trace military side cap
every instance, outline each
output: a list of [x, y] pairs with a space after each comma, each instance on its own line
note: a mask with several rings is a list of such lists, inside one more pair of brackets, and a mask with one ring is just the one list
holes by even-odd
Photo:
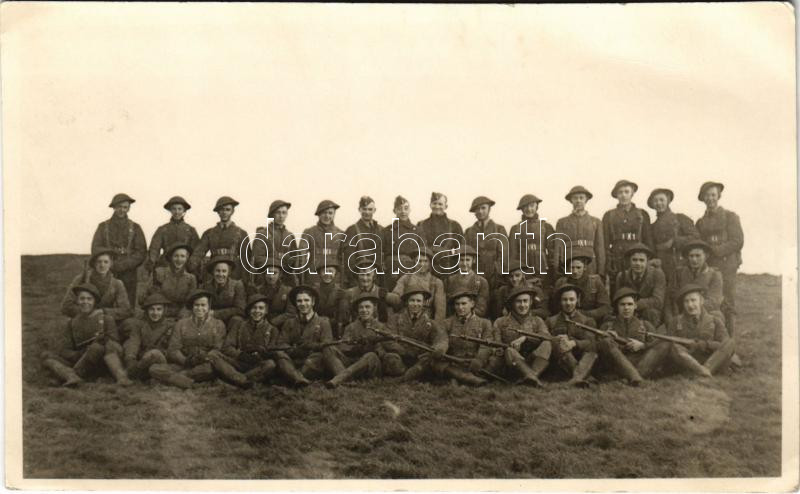
[[126, 201], [132, 204], [137, 201], [125, 193], [117, 193], [112, 199], [108, 207], [114, 207], [118, 204]]
[[279, 209], [281, 207], [285, 206], [288, 208], [287, 209], [291, 207], [291, 203], [288, 202], [283, 200], [274, 200], [270, 205], [268, 211], [268, 217], [272, 217], [273, 214], [275, 210]]
[[157, 292], [148, 296], [141, 304], [142, 308], [147, 308], [153, 305], [167, 305], [172, 302], [162, 294]]
[[612, 197], [616, 198], [618, 189], [624, 186], [632, 186], [634, 193], [638, 190], [638, 185], [635, 183], [624, 179], [617, 182], [611, 192]]
[[172, 204], [182, 204], [186, 210], [191, 209], [191, 205], [183, 198], [180, 196], [172, 196], [164, 205], [164, 209], [169, 210]]
[[372, 302], [377, 305], [380, 301], [379, 297], [370, 293], [361, 293], [352, 301], [352, 306], [356, 307], [362, 302], [368, 300]]
[[517, 210], [522, 210], [526, 206], [534, 202], [539, 203], [543, 201], [533, 194], [525, 194], [520, 200], [517, 207]]
[[587, 250], [581, 248], [573, 249], [571, 254], [567, 260], [567, 265], [569, 266], [573, 260], [582, 260], [585, 265], [591, 264], [593, 260], [593, 256], [591, 252]]
[[113, 249], [104, 247], [97, 250], [91, 254], [89, 261], [89, 267], [93, 267], [98, 258], [102, 255], [109, 255], [112, 260], [116, 257], [116, 253]]
[[688, 294], [697, 292], [698, 293], [705, 294], [706, 291], [704, 287], [696, 284], [688, 284], [681, 287], [676, 295], [677, 301], [682, 301]]
[[168, 247], [166, 251], [166, 255], [167, 259], [170, 259], [175, 251], [179, 249], [184, 249], [187, 251], [188, 255], [192, 255], [193, 250], [192, 246], [188, 244], [180, 242], [176, 242]]
[[475, 212], [481, 205], [486, 204], [490, 206], [494, 206], [496, 202], [492, 200], [485, 196], [478, 196], [473, 200], [469, 212]]
[[412, 295], [419, 293], [422, 294], [425, 300], [429, 299], [432, 295], [429, 289], [421, 282], [412, 278], [411, 278], [409, 283], [406, 284], [404, 291], [402, 295], [402, 299], [405, 300]]
[[316, 303], [319, 297], [318, 292], [314, 287], [307, 285], [299, 285], [291, 289], [289, 295], [289, 299], [293, 306], [297, 306], [296, 300], [297, 296], [301, 293], [309, 293], [312, 297]]
[[559, 300], [564, 292], [571, 291], [575, 291], [580, 299], [583, 295], [583, 291], [579, 286], [567, 283], [561, 286], [555, 290], [554, 295], [554, 300]]
[[634, 244], [627, 248], [624, 255], [627, 258], [636, 253], [645, 253], [649, 259], [654, 258], [654, 252], [646, 245], [640, 242]]
[[217, 201], [213, 210], [215, 213], [224, 206], [229, 205], [238, 206], [240, 203], [231, 197], [227, 196], [221, 196]]
[[259, 302], [264, 302], [269, 306], [270, 299], [267, 295], [263, 294], [253, 294], [248, 297], [246, 306], [245, 311], [246, 314], [249, 314], [250, 310], [251, 310], [252, 306]]
[[647, 204], [651, 209], [655, 209], [654, 204], [654, 197], [659, 194], [663, 194], [667, 196], [668, 202], [672, 202], [674, 198], [674, 194], [672, 190], [665, 188], [655, 188], [650, 194], [647, 200]]
[[186, 304], [188, 308], [192, 308], [194, 301], [200, 298], [204, 297], [208, 298], [210, 304], [213, 300], [213, 295], [210, 291], [198, 288], [192, 291], [188, 297]]
[[565, 197], [566, 201], [570, 201], [572, 195], [582, 193], [586, 195], [587, 200], [591, 199], [594, 195], [589, 191], [582, 185], [578, 185], [573, 187], [572, 187]]
[[473, 299], [477, 298], [477, 294], [474, 290], [460, 287], [456, 287], [456, 289], [452, 290], [450, 294], [448, 294], [448, 300], [453, 301], [461, 297], [467, 296]]
[[326, 259], [323, 257], [316, 261], [315, 266], [315, 271], [320, 271], [326, 267], [332, 267], [338, 270], [341, 264], [335, 259]]
[[99, 291], [93, 284], [89, 283], [82, 283], [72, 288], [72, 293], [76, 296], [81, 292], [87, 292], [91, 294], [94, 298], [96, 302], [100, 300], [101, 297]]
[[703, 197], [708, 189], [712, 187], [717, 187], [720, 194], [721, 194], [724, 188], [724, 184], [719, 182], [709, 181], [702, 184], [698, 196], [698, 200], [703, 201], [704, 199]]
[[617, 290], [614, 294], [612, 301], [612, 305], [615, 306], [620, 299], [630, 296], [634, 298], [634, 300], [638, 300], [640, 297], [639, 293], [635, 289], [628, 287], [622, 287]]
[[316, 210], [315, 215], [320, 215], [324, 211], [331, 208], [338, 209], [340, 206], [334, 202], [326, 199], [320, 202]]
[[505, 299], [506, 306], [508, 306], [519, 296], [525, 294], [530, 294], [532, 300], [540, 296], [537, 289], [531, 285], [523, 283], [512, 289]]
[[233, 259], [229, 256], [225, 255], [219, 255], [211, 258], [211, 259], [206, 268], [209, 273], [212, 273], [216, 265], [220, 263], [227, 263], [232, 271], [235, 268], [236, 264]]
[[709, 256], [712, 252], [712, 248], [709, 244], [702, 240], [697, 239], [687, 242], [689, 243], [685, 244], [681, 250], [682, 256], [687, 257], [689, 252], [693, 249], [699, 248], [703, 249]]

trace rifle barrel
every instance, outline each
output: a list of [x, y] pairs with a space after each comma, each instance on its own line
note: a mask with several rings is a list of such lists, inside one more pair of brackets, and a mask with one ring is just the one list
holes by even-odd
[[[577, 322], [570, 319], [566, 320], [578, 327], [595, 334], [606, 337], [613, 336], [606, 331], [586, 325]], [[625, 345], [629, 343], [630, 339], [617, 336], [613, 337], [613, 338], [616, 343], [620, 344]]]

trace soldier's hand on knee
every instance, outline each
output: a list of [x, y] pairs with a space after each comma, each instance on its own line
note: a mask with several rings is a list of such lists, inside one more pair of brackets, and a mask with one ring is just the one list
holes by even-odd
[[511, 347], [518, 351], [519, 351], [526, 338], [525, 336], [520, 336], [520, 337], [514, 340], [510, 343]]
[[636, 340], [632, 339], [626, 344], [625, 349], [627, 351], [634, 352], [638, 352], [642, 350], [644, 348], [645, 344], [643, 342]]

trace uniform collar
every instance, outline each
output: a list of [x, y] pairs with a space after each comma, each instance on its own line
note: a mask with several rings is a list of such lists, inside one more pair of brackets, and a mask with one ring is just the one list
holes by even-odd
[[616, 207], [619, 210], [630, 211], [636, 209], [636, 205], [633, 201], [626, 206], [618, 203]]
[[358, 223], [367, 229], [372, 229], [374, 228], [376, 224], [375, 220], [372, 220], [372, 221], [368, 223], [361, 218], [360, 217], [357, 223]]
[[465, 324], [471, 320], [474, 316], [474, 312], [470, 312], [469, 314], [463, 317], [457, 316], [456, 317], [460, 324]]
[[218, 227], [223, 230], [229, 229], [235, 226], [235, 224], [233, 220], [229, 220], [226, 224], [220, 221], [216, 223]]
[[313, 320], [316, 316], [316, 312], [312, 311], [309, 316], [305, 316], [301, 314], [298, 313], [297, 317], [300, 322], [304, 324], [307, 324]]
[[659, 218], [663, 216], [667, 216], [671, 214], [672, 212], [670, 208], [668, 206], [667, 209], [665, 211], [661, 212], [656, 211], [656, 215], [658, 219]]
[[584, 217], [588, 215], [588, 212], [585, 208], [583, 211], [579, 213], [574, 210], [572, 211], [571, 215], [576, 217], [580, 218]]
[[170, 224], [180, 224], [184, 223], [184, 219], [183, 217], [177, 220], [173, 219], [175, 218], [170, 217]]

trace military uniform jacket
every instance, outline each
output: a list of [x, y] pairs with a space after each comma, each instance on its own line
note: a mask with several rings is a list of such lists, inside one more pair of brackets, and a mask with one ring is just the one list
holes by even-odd
[[76, 315], [68, 322], [64, 336], [59, 346], [59, 356], [71, 363], [75, 363], [92, 342], [87, 342], [87, 340], [96, 336], [104, 336], [107, 340], [119, 342], [119, 337], [116, 324], [113, 317], [107, 315], [100, 311], [96, 310], [89, 315], [81, 314]]
[[[548, 318], [546, 322], [551, 334], [555, 336], [562, 335], [566, 335], [577, 342], [577, 348], [583, 351], [594, 351], [596, 338], [592, 333], [576, 326], [567, 321], [563, 313], [559, 313]], [[580, 312], [576, 310], [571, 317], [573, 321], [592, 327], [596, 327], [595, 323], [593, 319], [584, 315]]]
[[144, 233], [138, 224], [127, 218], [122, 219], [112, 216], [112, 218], [99, 224], [92, 240], [91, 250], [92, 254], [102, 249], [107, 248], [113, 249], [116, 254], [112, 267], [112, 273], [122, 273], [134, 270], [145, 261], [147, 249]]
[[450, 317], [445, 320], [445, 330], [449, 336], [449, 346], [448, 353], [454, 356], [469, 359], [476, 358], [485, 366], [493, 352], [493, 348], [459, 338], [458, 336], [467, 336], [492, 341], [498, 341], [497, 337], [489, 320], [479, 317], [474, 314], [471, 314], [463, 320], [456, 315]]
[[673, 321], [669, 328], [668, 332], [670, 335], [698, 340], [705, 342], [709, 350], [713, 351], [717, 349], [730, 338], [722, 320], [718, 317], [713, 316], [704, 309], [698, 317], [694, 317], [686, 314], [682, 314]]
[[[547, 299], [541, 287], [541, 282], [536, 277], [531, 280], [526, 280], [522, 282], [528, 285], [534, 286], [537, 291], [530, 312], [544, 320], [549, 317], [550, 313], [547, 307]], [[509, 292], [514, 288], [509, 284], [505, 284], [495, 290], [492, 311], [492, 315], [495, 319], [507, 315], [508, 311], [506, 307], [506, 299]]]
[[439, 247], [435, 246], [435, 241], [438, 236], [444, 234], [456, 234], [463, 237], [463, 230], [461, 226], [457, 221], [449, 219], [446, 214], [439, 216], [434, 216], [432, 213], [429, 217], [423, 220], [418, 223], [418, 233], [424, 240], [427, 246], [433, 251], [457, 248], [460, 246], [453, 239], [445, 240]]
[[[345, 239], [344, 241], [344, 232], [334, 224], [328, 225], [323, 225], [320, 221], [317, 224], [303, 231], [303, 236], [309, 244], [308, 248], [309, 256], [309, 267], [316, 271], [316, 263], [324, 258], [329, 261], [337, 261], [340, 266], [339, 272], [344, 264], [343, 260]], [[326, 234], [330, 235], [326, 239]]]
[[84, 283], [92, 283], [100, 291], [101, 297], [95, 306], [118, 322], [132, 316], [133, 314], [124, 284], [109, 272], [104, 278], [91, 269], [73, 279], [67, 289], [61, 305], [61, 313], [68, 317], [76, 317], [80, 312], [77, 303], [77, 297], [72, 291], [74, 287]]
[[288, 298], [291, 288], [280, 281], [275, 285], [270, 285], [266, 283], [259, 285], [249, 285], [247, 289], [248, 296], [255, 294], [262, 294], [269, 297], [268, 310], [269, 323], [279, 329], [287, 319], [296, 316], [297, 312], [293, 304], [289, 302]]
[[358, 318], [357, 309], [353, 307], [353, 303], [361, 294], [367, 294], [376, 296], [379, 300], [377, 308], [377, 318], [380, 322], [387, 323], [393, 311], [387, 304], [386, 299], [387, 291], [374, 284], [370, 290], [363, 290], [358, 286], [352, 287], [345, 290], [341, 299], [337, 315], [342, 324], [346, 325]]
[[429, 316], [438, 321], [443, 321], [445, 317], [446, 305], [446, 296], [443, 282], [429, 272], [425, 274], [417, 273], [408, 273], [403, 275], [399, 278], [395, 287], [391, 292], [396, 300], [395, 305], [399, 301], [406, 288], [406, 286], [414, 280], [421, 283], [428, 288], [432, 295], [425, 303], [426, 310]]
[[205, 231], [199, 241], [191, 257], [192, 266], [196, 268], [200, 266], [202, 260], [206, 255], [210, 251], [212, 257], [217, 256], [228, 256], [235, 260], [238, 265], [242, 265], [240, 257], [241, 247], [244, 242], [247, 242], [247, 235], [246, 231], [238, 227], [233, 221], [229, 221], [226, 225], [221, 222], [219, 222], [213, 227]]
[[256, 322], [249, 318], [234, 325], [226, 334], [222, 350], [224, 354], [237, 359], [242, 352], [253, 352], [262, 351], [266, 348], [278, 346], [279, 330], [264, 318], [260, 321]]
[[[723, 298], [723, 283], [721, 273], [715, 268], [705, 265], [701, 269], [694, 271], [687, 266], [679, 268], [676, 277], [676, 286], [677, 290], [688, 284], [697, 284], [705, 289], [705, 308], [709, 311], [719, 311]], [[678, 300], [672, 302], [678, 306]]]
[[[611, 304], [609, 295], [602, 280], [599, 275], [583, 273], [585, 274], [579, 279], [566, 276], [559, 279], [556, 283], [555, 288], [557, 289], [566, 284], [572, 284], [580, 287], [583, 293], [579, 300], [579, 308], [581, 313], [596, 320], [603, 319], [611, 310]], [[557, 299], [552, 301], [554, 311], [560, 302]]]
[[208, 316], [202, 321], [195, 321], [195, 317], [188, 317], [180, 320], [176, 323], [168, 345], [168, 360], [181, 362], [179, 355], [187, 356], [197, 351], [207, 352], [215, 349], [221, 351], [226, 333], [225, 325], [222, 321], [214, 317]]
[[[683, 214], [677, 214], [668, 209], [662, 213], [657, 213], [656, 219], [651, 226], [651, 230], [656, 256], [663, 261], [669, 258], [669, 262], [674, 265], [681, 257], [681, 249], [690, 241], [699, 238], [699, 234], [694, 224], [690, 218]], [[672, 243], [669, 247], [665, 244], [672, 239]]]
[[333, 325], [337, 328], [341, 319], [338, 316], [338, 312], [345, 294], [344, 290], [333, 280], [329, 283], [320, 283], [318, 288], [319, 296], [316, 304], [315, 311], [321, 316], [328, 318]]
[[[545, 322], [539, 317], [530, 313], [523, 317], [517, 315], [512, 313], [496, 320], [494, 324], [495, 331], [498, 338], [502, 343], [508, 344], [522, 336], [513, 330], [517, 329], [544, 335], [550, 335], [550, 332]], [[526, 340], [530, 341], [536, 345], [542, 342], [534, 338], [526, 337]]]
[[645, 340], [645, 336], [642, 332], [652, 333], [656, 331], [650, 322], [639, 319], [635, 316], [629, 319], [624, 319], [618, 316], [606, 322], [601, 327], [602, 330], [607, 331], [612, 330], [616, 332], [620, 337], [634, 339], [647, 344], [644, 348], [648, 348], [661, 341], [651, 338], [649, 342]]
[[[199, 241], [197, 230], [182, 219], [176, 221], [171, 218], [169, 222], [158, 227], [153, 236], [150, 245], [148, 258], [150, 263], [154, 266], [161, 258], [162, 254], [162, 250], [166, 251], [169, 247], [177, 243], [187, 244], [194, 249], [197, 245]], [[165, 264], [169, 260], [161, 260]]]
[[[420, 234], [416, 225], [407, 220], [398, 219], [394, 233], [391, 224], [385, 227], [383, 231], [383, 250], [385, 271], [389, 272], [391, 264], [391, 257], [397, 253], [397, 245], [400, 241], [400, 236], [408, 234]], [[417, 251], [414, 242], [406, 241], [399, 248], [399, 253], [415, 256]]]
[[293, 233], [287, 229], [285, 225], [278, 225], [273, 222], [266, 227], [258, 227], [256, 231], [258, 240], [252, 241], [252, 267], [259, 268], [267, 263], [267, 246], [269, 246], [269, 259], [274, 259], [278, 261], [285, 272], [289, 272], [287, 268], [292, 267], [297, 267], [299, 259], [294, 257], [297, 253], [283, 261], [283, 256], [291, 251], [299, 249], [296, 239]]
[[[493, 220], [487, 219], [482, 225], [477, 221], [465, 231], [465, 235], [468, 245], [472, 246], [478, 253], [476, 271], [487, 279], [491, 279], [502, 271], [501, 267], [509, 268], [509, 258], [510, 246], [506, 229], [501, 225], [496, 224]], [[478, 238], [479, 233], [484, 234], [484, 238]]]
[[217, 285], [216, 281], [212, 279], [203, 284], [202, 288], [214, 294], [211, 305], [215, 318], [225, 321], [229, 320], [232, 316], [239, 316], [244, 317], [246, 304], [246, 290], [242, 281], [229, 278], [224, 285]]
[[[577, 247], [591, 251], [593, 255], [592, 260], [597, 270], [597, 274], [604, 276], [606, 263], [606, 244], [601, 220], [588, 214], [578, 215], [574, 213], [557, 220], [555, 232], [567, 235], [571, 241], [573, 249]], [[562, 269], [565, 261], [561, 249], [553, 249], [554, 259], [556, 269]]]
[[174, 317], [178, 315], [185, 305], [189, 295], [197, 288], [197, 280], [194, 275], [185, 271], [185, 269], [176, 270], [171, 267], [159, 267], [154, 270], [151, 282], [143, 295], [142, 300], [155, 293], [160, 293], [170, 300], [170, 304], [166, 309], [166, 315], [169, 317]]
[[640, 242], [652, 247], [650, 228], [650, 218], [647, 212], [631, 203], [627, 210], [621, 205], [606, 212], [603, 217], [602, 221], [604, 232], [604, 239], [607, 245], [607, 265], [611, 264], [611, 269], [606, 270], [614, 273], [624, 269], [624, 255], [626, 250], [634, 244]]
[[[351, 270], [348, 266], [348, 262], [355, 264], [360, 260], [368, 259], [371, 260], [371, 255], [375, 254], [375, 267], [381, 269], [384, 258], [383, 247], [383, 235], [384, 229], [374, 220], [369, 226], [360, 218], [356, 223], [348, 227], [345, 231], [347, 238], [346, 244], [344, 246], [342, 270], [347, 270], [355, 276], [353, 272], [355, 265]], [[350, 261], [348, 257], [360, 250], [359, 254]], [[355, 239], [357, 245], [352, 247], [348, 244]]]
[[474, 311], [478, 317], [488, 317], [489, 293], [489, 285], [487, 279], [473, 272], [466, 274], [457, 273], [448, 277], [445, 282], [445, 292], [451, 294], [454, 290], [467, 289], [477, 294]]
[[[541, 222], [537, 213], [533, 218], [527, 219], [523, 216], [521, 222], [512, 226], [509, 234], [510, 252], [510, 259], [519, 261], [523, 266], [527, 266], [526, 271], [534, 270], [536, 274], [542, 274], [549, 273], [549, 268], [552, 261], [552, 254], [554, 250], [554, 244], [551, 235], [556, 231], [549, 222]], [[534, 239], [530, 238], [530, 233], [534, 233]], [[522, 226], [524, 221], [526, 228]], [[540, 223], [541, 223], [541, 235], [540, 232]]]
[[[316, 345], [324, 343], [331, 342], [333, 338], [330, 322], [326, 317], [314, 313], [310, 319], [306, 320], [298, 313], [298, 316], [287, 320], [284, 324], [279, 333], [278, 342], [278, 346]], [[308, 357], [309, 353], [299, 348], [289, 352], [289, 356], [296, 361], [300, 361]]]
[[647, 266], [644, 272], [638, 280], [630, 269], [618, 273], [616, 280], [616, 288], [629, 287], [636, 290], [639, 294], [639, 299], [637, 305], [637, 310], [646, 310], [650, 309], [659, 311], [663, 309], [666, 289], [666, 279], [664, 273], [659, 269]]
[[342, 339], [349, 340], [357, 340], [360, 344], [340, 344], [338, 347], [345, 355], [351, 358], [358, 358], [369, 352], [375, 352], [380, 356], [385, 353], [382, 343], [383, 337], [377, 334], [373, 329], [385, 330], [384, 324], [373, 318], [369, 322], [365, 323], [359, 319], [347, 325], [344, 330]]
[[124, 342], [124, 354], [126, 360], [139, 359], [146, 352], [150, 350], [161, 350], [166, 355], [175, 323], [163, 316], [159, 322], [153, 322], [145, 316], [145, 319], [130, 319], [131, 323], [131, 330], [129, 338]]
[[701, 239], [705, 241], [712, 246], [713, 252], [709, 259], [709, 264], [713, 267], [735, 269], [741, 264], [741, 252], [744, 242], [744, 237], [739, 216], [735, 213], [718, 206], [714, 212], [707, 210], [702, 218], [698, 219], [696, 225]]
[[[449, 345], [449, 338], [447, 332], [441, 324], [429, 318], [424, 311], [416, 319], [412, 318], [407, 310], [402, 310], [392, 318], [387, 326], [389, 332], [417, 340], [427, 344], [443, 352], [447, 352]], [[388, 342], [383, 345], [386, 350], [406, 356], [419, 357], [424, 351], [399, 342]]]

